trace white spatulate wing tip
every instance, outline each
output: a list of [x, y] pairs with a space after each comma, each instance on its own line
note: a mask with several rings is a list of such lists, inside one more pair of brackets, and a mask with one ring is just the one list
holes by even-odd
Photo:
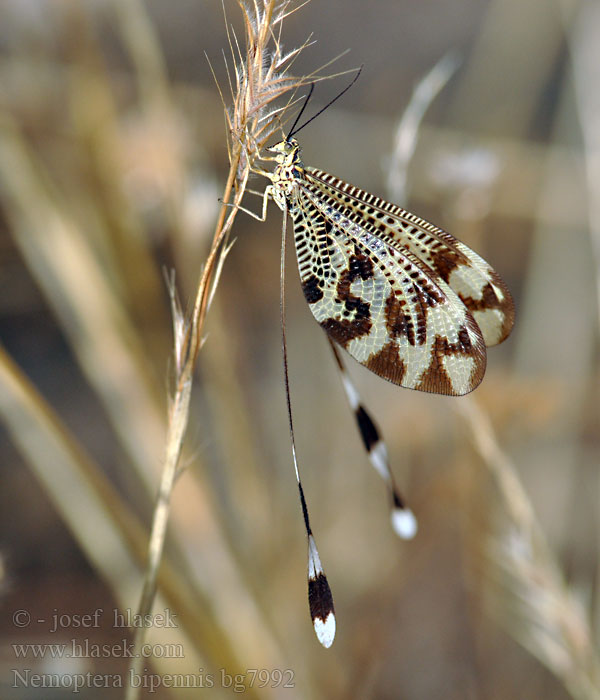
[[414, 515], [410, 509], [403, 509], [397, 508], [392, 511], [391, 518], [392, 526], [397, 535], [403, 539], [411, 539], [416, 535], [418, 528], [417, 521]]
[[324, 621], [320, 618], [316, 618], [313, 620], [314, 630], [319, 641], [325, 648], [329, 648], [332, 644], [335, 638], [336, 626], [335, 616], [333, 612], [330, 612]]

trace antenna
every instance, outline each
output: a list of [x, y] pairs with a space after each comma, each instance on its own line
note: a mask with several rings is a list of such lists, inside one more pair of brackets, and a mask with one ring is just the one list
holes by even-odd
[[357, 80], [362, 70], [363, 66], [361, 65], [356, 75], [350, 83], [335, 97], [323, 107], [314, 115], [299, 127], [295, 128], [313, 92], [314, 84], [311, 84], [311, 88], [304, 104], [289, 133], [286, 138], [286, 142], [295, 134], [297, 133], [311, 122], [347, 92]]
[[314, 90], [314, 86], [315, 86], [314, 82], [310, 84], [310, 89], [302, 107], [295, 120], [286, 139], [287, 142], [294, 132], [294, 130], [308, 103]]

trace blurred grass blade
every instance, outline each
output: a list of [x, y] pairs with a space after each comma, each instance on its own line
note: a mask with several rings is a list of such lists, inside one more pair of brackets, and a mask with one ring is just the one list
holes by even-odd
[[[147, 538], [145, 530], [102, 473], [0, 345], [0, 414], [15, 443], [90, 563], [108, 585], [123, 609], [129, 609], [141, 585]], [[171, 642], [184, 644], [186, 668], [208, 662], [215, 667], [239, 668], [227, 637], [215, 618], [212, 603], [196, 589], [191, 589], [167, 557], [158, 575], [160, 592], [156, 609], [173, 608], [181, 620], [167, 640], [161, 637], [161, 643]], [[173, 672], [172, 659], [155, 658], [152, 663], [165, 664], [165, 671]]]
[[573, 697], [579, 700], [589, 700], [600, 697], [600, 664], [589, 623], [583, 609], [566, 585], [564, 578], [540, 528], [528, 498], [509, 459], [500, 448], [489, 419], [472, 397], [466, 397], [457, 407], [470, 427], [475, 446], [494, 479], [497, 495], [494, 511], [485, 515], [488, 531], [470, 539], [477, 543], [478, 572], [481, 579], [484, 601], [498, 622], [562, 681]]
[[4, 113], [0, 121], [0, 175], [3, 185], [8, 216], [15, 241], [57, 317], [88, 380], [105, 404], [108, 417], [144, 484], [151, 491], [151, 468], [158, 466], [165, 434], [164, 420], [156, 387], [142, 344], [123, 306], [110, 285], [104, 270], [89, 241], [69, 216], [69, 207], [48, 187], [48, 182], [14, 122]]

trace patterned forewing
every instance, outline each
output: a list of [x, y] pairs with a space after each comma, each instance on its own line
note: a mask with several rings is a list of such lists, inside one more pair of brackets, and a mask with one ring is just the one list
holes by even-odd
[[403, 387], [451, 395], [465, 394], [475, 388], [483, 377], [486, 362], [485, 347], [480, 331], [470, 314], [450, 287], [442, 279], [432, 280], [437, 276], [409, 251], [391, 245], [362, 226], [360, 218], [347, 216], [347, 207], [340, 206], [315, 184], [307, 180], [301, 182], [289, 199], [289, 209], [292, 217], [300, 276], [305, 296], [316, 319], [329, 335], [358, 361], [379, 375]]
[[306, 168], [306, 180], [315, 187], [319, 188], [338, 206], [351, 221], [357, 222], [392, 247], [402, 250], [407, 250], [433, 270], [460, 298], [474, 318], [481, 331], [486, 345], [491, 346], [502, 342], [510, 333], [514, 320], [514, 304], [508, 288], [500, 277], [483, 258], [442, 229], [399, 207], [362, 190], [318, 169]]

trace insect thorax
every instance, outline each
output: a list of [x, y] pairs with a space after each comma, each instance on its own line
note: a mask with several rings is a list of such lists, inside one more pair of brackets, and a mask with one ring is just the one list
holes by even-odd
[[304, 166], [300, 157], [300, 148], [298, 143], [295, 139], [292, 138], [279, 142], [269, 149], [277, 154], [275, 158], [277, 165], [271, 176], [273, 188], [281, 195], [285, 197], [289, 197], [297, 185], [297, 182], [304, 177]]

